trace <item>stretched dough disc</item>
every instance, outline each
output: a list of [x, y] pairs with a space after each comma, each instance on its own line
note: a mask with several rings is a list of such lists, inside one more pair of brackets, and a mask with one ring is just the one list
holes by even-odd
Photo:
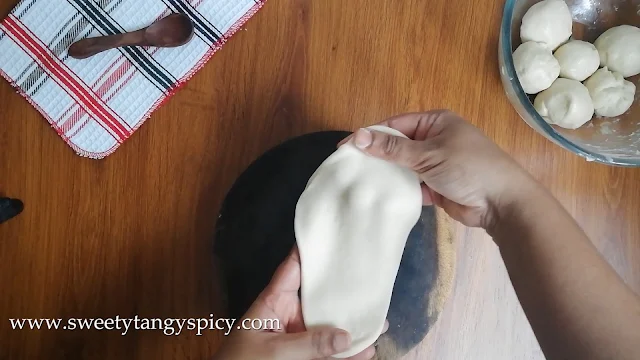
[[[301, 297], [304, 320], [307, 327], [328, 326], [346, 330], [352, 335], [351, 349], [333, 357], [339, 358], [350, 357], [362, 351], [374, 343], [380, 335], [388, 312], [395, 280], [408, 236], [420, 217], [422, 206], [422, 198], [419, 178], [415, 172], [387, 161], [366, 155], [350, 142], [343, 145], [320, 166], [311, 178], [296, 207], [294, 226], [301, 259], [302, 273], [302, 288]], [[375, 126], [370, 129], [404, 137], [399, 131], [382, 126]]]
[[[226, 196], [216, 222], [215, 230], [213, 279], [205, 276], [206, 280], [221, 284], [219, 295], [227, 311], [214, 311], [215, 313], [233, 318], [241, 318], [258, 295], [269, 282], [276, 268], [285, 258], [295, 243], [294, 228], [294, 216], [296, 205], [311, 176], [328, 157], [335, 152], [337, 143], [351, 133], [338, 131], [324, 131], [294, 137], [267, 151], [255, 160], [236, 180]], [[389, 330], [379, 338], [376, 347], [376, 360], [397, 360], [419, 345], [436, 322], [451, 292], [455, 271], [456, 246], [454, 240], [454, 228], [448, 215], [433, 206], [423, 207], [420, 219], [409, 235], [396, 280], [387, 318], [390, 324]], [[214, 302], [211, 309], [217, 309], [219, 305]], [[215, 192], [220, 190], [217, 185], [211, 190]]]

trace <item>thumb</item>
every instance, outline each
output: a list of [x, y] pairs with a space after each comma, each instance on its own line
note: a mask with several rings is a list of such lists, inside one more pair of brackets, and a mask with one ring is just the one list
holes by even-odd
[[426, 167], [428, 167], [429, 155], [424, 141], [416, 141], [405, 138], [367, 129], [360, 129], [355, 133], [353, 142], [356, 147], [373, 156], [390, 161], [418, 172], [423, 172]]
[[277, 338], [278, 343], [276, 347], [278, 349], [277, 356], [277, 360], [307, 360], [328, 357], [348, 350], [351, 344], [351, 337], [346, 331], [338, 329], [326, 328], [317, 328], [305, 332], [282, 335]]

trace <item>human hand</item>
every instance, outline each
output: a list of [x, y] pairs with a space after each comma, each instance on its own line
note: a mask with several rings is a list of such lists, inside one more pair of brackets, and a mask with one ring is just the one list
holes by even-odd
[[403, 114], [384, 121], [379, 125], [391, 127], [405, 134], [409, 139], [394, 136], [379, 132], [361, 129], [341, 143], [352, 140], [357, 147], [369, 154], [410, 168], [418, 173], [422, 181], [424, 205], [434, 204], [443, 208], [450, 216], [468, 226], [488, 228], [493, 226], [501, 210], [517, 199], [518, 193], [526, 192], [527, 186], [537, 184], [521, 167], [478, 129], [454, 113], [443, 110], [421, 113]]
[[[351, 341], [350, 335], [344, 330], [328, 328], [316, 328], [307, 330], [304, 324], [298, 291], [301, 285], [301, 278], [300, 259], [298, 249], [294, 248], [290, 254], [279, 267], [276, 271], [270, 283], [259, 296], [245, 315], [246, 319], [279, 319], [281, 329], [275, 330], [239, 330], [232, 333], [227, 341], [213, 359], [218, 360], [305, 360], [328, 359], [333, 355], [343, 352], [349, 349]], [[371, 346], [359, 354], [348, 359], [355, 360], [369, 360], [375, 355], [375, 348]], [[388, 323], [386, 323], [383, 333], [388, 329]]]

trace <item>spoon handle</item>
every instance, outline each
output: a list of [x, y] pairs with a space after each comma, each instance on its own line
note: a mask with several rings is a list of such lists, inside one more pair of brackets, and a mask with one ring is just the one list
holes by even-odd
[[144, 46], [146, 42], [145, 37], [144, 29], [133, 32], [85, 39], [84, 39], [72, 44], [68, 51], [70, 56], [77, 59], [85, 59], [101, 52], [115, 48], [126, 46]]

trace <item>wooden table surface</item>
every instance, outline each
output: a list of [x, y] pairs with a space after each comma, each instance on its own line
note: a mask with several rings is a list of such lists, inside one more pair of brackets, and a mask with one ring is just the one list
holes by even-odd
[[[241, 171], [262, 152], [288, 138], [313, 131], [333, 129], [352, 130], [402, 112], [449, 107], [476, 124], [547, 186], [580, 222], [604, 256], [636, 291], [640, 291], [640, 169], [615, 168], [588, 162], [556, 146], [529, 128], [518, 116], [504, 95], [498, 75], [497, 44], [503, 2], [444, 1], [332, 0], [271, 0], [189, 83], [114, 154], [100, 162], [79, 157], [56, 135], [43, 118], [4, 81], [0, 82], [0, 194], [25, 200], [24, 214], [0, 227], [0, 359], [204, 359], [215, 351], [224, 336], [219, 332], [165, 336], [156, 331], [138, 331], [122, 336], [116, 332], [82, 331], [15, 331], [10, 328], [8, 318], [91, 318], [122, 317], [180, 318], [222, 315], [212, 267], [212, 234], [223, 197]], [[421, 346], [409, 354], [406, 359], [539, 359], [543, 357], [514, 293], [496, 248], [482, 231], [457, 228], [459, 250], [457, 280], [451, 297], [438, 323]], [[0, 0], [0, 15], [6, 15], [18, 0]]]

